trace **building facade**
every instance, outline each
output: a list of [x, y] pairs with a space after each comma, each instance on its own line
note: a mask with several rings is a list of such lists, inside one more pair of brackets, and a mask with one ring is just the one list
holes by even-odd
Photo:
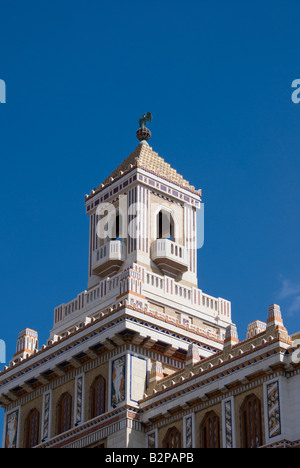
[[247, 339], [240, 342], [236, 327], [231, 320], [231, 305], [228, 300], [206, 294], [197, 285], [197, 244], [201, 206], [201, 191], [197, 190], [148, 145], [150, 133], [143, 120], [137, 134], [139, 145], [95, 190], [85, 197], [86, 212], [90, 219], [89, 242], [89, 266], [87, 288], [71, 301], [55, 308], [53, 325], [47, 344], [39, 348], [37, 332], [28, 328], [21, 331], [17, 342], [16, 353], [0, 375], [0, 402], [5, 411], [3, 448], [18, 448], [213, 448], [298, 447], [300, 438], [299, 408], [300, 370], [296, 335], [290, 337], [284, 326], [279, 305], [271, 305], [266, 314], [266, 322], [254, 321], [248, 327]]

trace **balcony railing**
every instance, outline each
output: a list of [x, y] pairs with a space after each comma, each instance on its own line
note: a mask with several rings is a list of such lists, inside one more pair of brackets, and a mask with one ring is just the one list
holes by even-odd
[[123, 241], [117, 240], [112, 240], [107, 242], [102, 246], [93, 252], [92, 259], [92, 268], [93, 274], [98, 275], [102, 277], [111, 275], [116, 273], [124, 262], [125, 260], [125, 246]]
[[158, 239], [154, 241], [151, 247], [151, 258], [159, 267], [165, 274], [175, 277], [184, 272], [188, 270], [187, 252], [185, 247], [174, 242], [168, 239]]
[[[116, 298], [128, 291], [133, 291], [146, 297], [150, 297], [157, 294], [169, 301], [173, 301], [182, 305], [188, 307], [198, 315], [198, 313], [220, 318], [221, 322], [231, 323], [231, 303], [223, 298], [217, 298], [206, 294], [201, 290], [195, 287], [188, 287], [167, 276], [162, 276], [149, 271], [141, 266], [134, 265], [133, 268], [120, 273], [110, 278], [104, 278], [94, 287], [77, 295], [77, 297], [68, 303], [62, 304], [55, 308], [54, 313], [54, 325], [52, 337], [57, 328], [61, 328], [62, 324], [71, 320], [78, 322], [78, 317], [85, 317], [89, 314], [90, 310], [101, 310], [104, 304], [112, 303]], [[120, 299], [116, 300], [119, 304]]]

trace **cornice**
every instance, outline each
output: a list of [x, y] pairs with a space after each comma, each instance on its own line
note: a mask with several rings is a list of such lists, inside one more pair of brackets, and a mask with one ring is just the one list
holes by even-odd
[[[184, 326], [177, 321], [169, 320], [167, 315], [162, 316], [160, 313], [137, 308], [126, 304], [114, 309], [96, 320], [92, 318], [90, 323], [85, 324], [84, 328], [76, 330], [68, 336], [64, 337], [49, 345], [44, 347], [19, 363], [7, 369], [0, 373], [0, 388], [9, 381], [22, 376], [32, 370], [38, 368], [44, 364], [53, 360], [57, 357], [61, 357], [65, 352], [77, 347], [82, 343], [112, 327], [122, 321], [128, 320], [150, 330], [155, 329], [165, 335], [178, 339], [187, 344], [196, 343], [201, 347], [215, 353], [220, 350], [212, 345], [214, 342], [222, 344], [221, 341], [209, 336], [209, 332], [206, 336], [194, 327]], [[112, 320], [104, 324], [99, 328], [95, 328], [96, 325], [120, 313], [121, 311], [125, 311], [123, 315], [119, 315], [116, 320]], [[154, 318], [157, 322], [164, 322], [170, 325], [170, 328], [152, 324], [150, 318]], [[145, 318], [133, 316], [125, 312], [130, 310], [142, 314]], [[195, 339], [187, 338], [182, 330], [191, 332]], [[201, 341], [201, 337], [206, 339], [206, 341]], [[74, 341], [77, 336], [78, 339]]]
[[116, 183], [120, 183], [121, 180], [129, 176], [133, 171], [138, 172], [135, 170], [139, 169], [143, 170], [148, 175], [157, 177], [167, 183], [175, 187], [175, 189], [185, 191], [200, 199], [202, 193], [202, 189], [196, 190], [190, 186], [184, 184], [180, 184], [174, 180], [168, 178], [158, 172], [149, 169], [144, 165], [137, 161], [129, 166], [126, 170], [122, 171], [119, 175], [115, 177], [111, 177], [109, 181], [101, 184], [97, 187], [92, 190], [89, 195], [85, 195], [85, 200], [86, 204], [94, 199], [98, 195], [101, 193], [106, 193], [107, 189], [113, 188]]
[[[223, 378], [237, 376], [238, 372], [245, 369], [249, 369], [253, 365], [277, 355], [285, 356], [287, 350], [280, 346], [280, 342], [276, 340], [275, 342], [262, 345], [237, 356], [232, 356], [218, 364], [211, 361], [221, 357], [224, 353], [220, 353], [212, 358], [208, 358], [192, 366], [188, 370], [191, 376], [181, 379], [187, 369], [178, 372], [158, 382], [160, 389], [156, 389], [152, 395], [150, 395], [139, 401], [141, 409], [141, 413], [146, 412], [154, 406], [156, 407], [165, 402], [186, 394], [197, 389], [202, 388]], [[285, 364], [280, 360], [278, 364], [280, 368], [284, 368]], [[254, 381], [257, 376], [253, 375], [252, 378]], [[262, 372], [271, 373], [267, 370]], [[264, 353], [260, 352], [264, 349]]]
[[[86, 422], [79, 426], [75, 427], [68, 431], [52, 438], [43, 443], [42, 443], [34, 448], [59, 448], [76, 441], [80, 438], [86, 437], [91, 434], [104, 429], [110, 426], [113, 426], [121, 421], [125, 420], [128, 418], [133, 419], [137, 418], [136, 408], [132, 407], [126, 405], [93, 419]], [[118, 428], [114, 428], [114, 432], [115, 430]]]

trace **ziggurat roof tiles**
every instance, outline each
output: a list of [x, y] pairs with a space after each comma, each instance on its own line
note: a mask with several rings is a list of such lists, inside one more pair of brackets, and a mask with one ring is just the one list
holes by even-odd
[[112, 183], [114, 179], [119, 178], [121, 174], [135, 167], [140, 167], [182, 187], [196, 193], [202, 192], [197, 190], [174, 169], [147, 144], [139, 144], [133, 152], [104, 180], [103, 184], [99, 185], [98, 189], [102, 189], [104, 184], [105, 185]]

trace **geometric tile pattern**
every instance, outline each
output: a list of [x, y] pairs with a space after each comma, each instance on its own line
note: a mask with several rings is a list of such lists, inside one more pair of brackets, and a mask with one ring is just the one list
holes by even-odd
[[277, 436], [281, 434], [280, 406], [279, 399], [279, 385], [278, 381], [276, 381], [267, 385], [267, 399], [268, 415], [268, 419], [269, 437], [271, 438]]
[[48, 439], [49, 435], [50, 413], [50, 400], [51, 396], [50, 392], [49, 392], [45, 394], [44, 401], [44, 407], [43, 422], [43, 426], [42, 439], [44, 440]]
[[81, 376], [77, 378], [77, 386], [76, 390], [77, 394], [76, 404], [76, 408], [75, 423], [78, 424], [82, 421], [83, 399], [83, 377]]
[[193, 447], [193, 421], [192, 417], [187, 417], [185, 420], [185, 426], [186, 424], [185, 431], [186, 440], [185, 443], [185, 447], [188, 448], [188, 449]]
[[227, 400], [229, 401], [226, 401], [224, 406], [225, 416], [225, 448], [233, 448], [233, 437], [232, 416], [232, 404], [231, 400]]

